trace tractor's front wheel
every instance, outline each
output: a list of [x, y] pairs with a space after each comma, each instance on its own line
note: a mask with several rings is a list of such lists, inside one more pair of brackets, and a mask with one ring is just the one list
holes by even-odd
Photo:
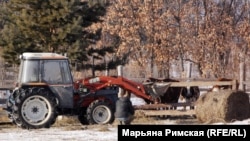
[[114, 111], [113, 113], [112, 107], [109, 103], [103, 100], [97, 100], [93, 102], [89, 105], [89, 106], [87, 110], [87, 119], [89, 124], [105, 124], [112, 123], [114, 120]]
[[55, 120], [56, 116], [55, 112], [55, 108], [56, 102], [55, 104], [55, 99], [50, 93], [50, 92], [42, 88], [37, 89], [36, 87], [35, 89], [31, 89], [27, 91], [23, 95], [16, 98], [16, 100], [14, 108], [14, 118], [17, 124], [23, 128], [49, 128], [53, 123]]
[[82, 125], [88, 125], [89, 123], [87, 119], [86, 112], [86, 110], [84, 109], [82, 109], [79, 114], [78, 117], [78, 119]]

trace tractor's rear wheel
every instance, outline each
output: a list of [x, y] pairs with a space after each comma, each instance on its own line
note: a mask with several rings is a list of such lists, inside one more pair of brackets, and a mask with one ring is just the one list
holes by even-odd
[[15, 124], [15, 122], [12, 117], [12, 113], [13, 105], [14, 105], [12, 101], [11, 102], [11, 98], [10, 96], [8, 100], [7, 98], [6, 107], [6, 108], [8, 115], [8, 117], [11, 122]]
[[56, 102], [55, 104], [55, 99], [51, 94], [50, 92], [42, 88], [34, 88], [29, 90], [25, 91], [25, 94], [21, 95], [15, 99], [14, 113], [14, 119], [18, 126], [20, 126], [27, 129], [34, 128], [49, 128], [53, 123], [56, 119], [55, 108]]
[[89, 124], [105, 124], [112, 123], [114, 120], [114, 113], [112, 109], [112, 106], [107, 102], [103, 100], [97, 100], [93, 102], [92, 102], [87, 109], [87, 119]]

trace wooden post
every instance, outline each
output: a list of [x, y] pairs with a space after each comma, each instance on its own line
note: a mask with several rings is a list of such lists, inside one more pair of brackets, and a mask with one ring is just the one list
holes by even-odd
[[109, 73], [108, 62], [105, 56], [104, 56], [105, 70], [105, 76], [109, 76]]
[[117, 66], [117, 70], [118, 76], [122, 76], [123, 74], [122, 69], [122, 65], [118, 65], [120, 66]]
[[186, 74], [187, 79], [190, 79], [191, 77], [192, 67], [192, 63], [190, 62], [188, 63], [187, 72], [187, 76]]
[[94, 59], [95, 61], [94, 56], [92, 56], [92, 77], [95, 77], [95, 68], [94, 63], [95, 65]]
[[234, 80], [232, 82], [232, 90], [237, 90], [237, 82], [238, 81]]
[[[122, 76], [123, 74], [122, 69], [122, 65], [118, 65], [120, 66], [117, 66], [117, 70], [118, 76]], [[119, 88], [118, 97], [120, 97], [124, 94], [124, 90], [120, 87]]]
[[240, 73], [239, 86], [239, 90], [241, 90], [245, 91], [245, 86], [244, 82], [245, 80], [245, 71], [244, 67], [245, 69], [244, 62], [241, 62], [240, 65]]

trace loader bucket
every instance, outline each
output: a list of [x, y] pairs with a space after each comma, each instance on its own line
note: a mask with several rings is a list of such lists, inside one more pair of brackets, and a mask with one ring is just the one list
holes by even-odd
[[170, 88], [170, 83], [165, 83], [165, 82], [163, 83], [156, 82], [152, 83], [144, 83], [143, 85], [146, 91], [146, 93], [150, 95], [155, 98], [158, 98], [165, 95], [168, 90], [169, 86]]

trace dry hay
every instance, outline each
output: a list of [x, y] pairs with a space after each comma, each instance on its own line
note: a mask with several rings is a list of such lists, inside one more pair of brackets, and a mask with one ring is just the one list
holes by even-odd
[[250, 113], [250, 109], [249, 96], [248, 94], [242, 91], [224, 90], [216, 92], [210, 92], [203, 95], [197, 100], [196, 107], [196, 116], [199, 121], [204, 123], [205, 122], [211, 123], [218, 122], [231, 122], [237, 120], [243, 120], [249, 118]]
[[[76, 116], [58, 116], [57, 120], [56, 121], [54, 125], [53, 123], [53, 126], [58, 127], [68, 127], [69, 125], [76, 126], [80, 126], [82, 125], [78, 119], [78, 117]], [[136, 110], [135, 112], [134, 119], [132, 122], [132, 124], [139, 123], [150, 123], [154, 121], [155, 121], [155, 119], [151, 117], [146, 117], [140, 110]], [[117, 125], [120, 123], [116, 120], [111, 124], [113, 125]], [[92, 125], [90, 126], [95, 126], [96, 125]], [[87, 125], [89, 126], [91, 125]]]
[[4, 109], [3, 111], [3, 108], [0, 108], [0, 123], [3, 123], [10, 122], [9, 118], [8, 117], [7, 113]]
[[155, 118], [151, 117], [148, 117], [144, 115], [144, 113], [140, 110], [136, 110], [135, 113], [134, 118], [131, 124], [140, 124], [147, 123], [151, 123], [155, 121]]
[[75, 125], [79, 125], [80, 123], [80, 122], [77, 117], [78, 116], [58, 116], [54, 125], [52, 126], [62, 126]]

